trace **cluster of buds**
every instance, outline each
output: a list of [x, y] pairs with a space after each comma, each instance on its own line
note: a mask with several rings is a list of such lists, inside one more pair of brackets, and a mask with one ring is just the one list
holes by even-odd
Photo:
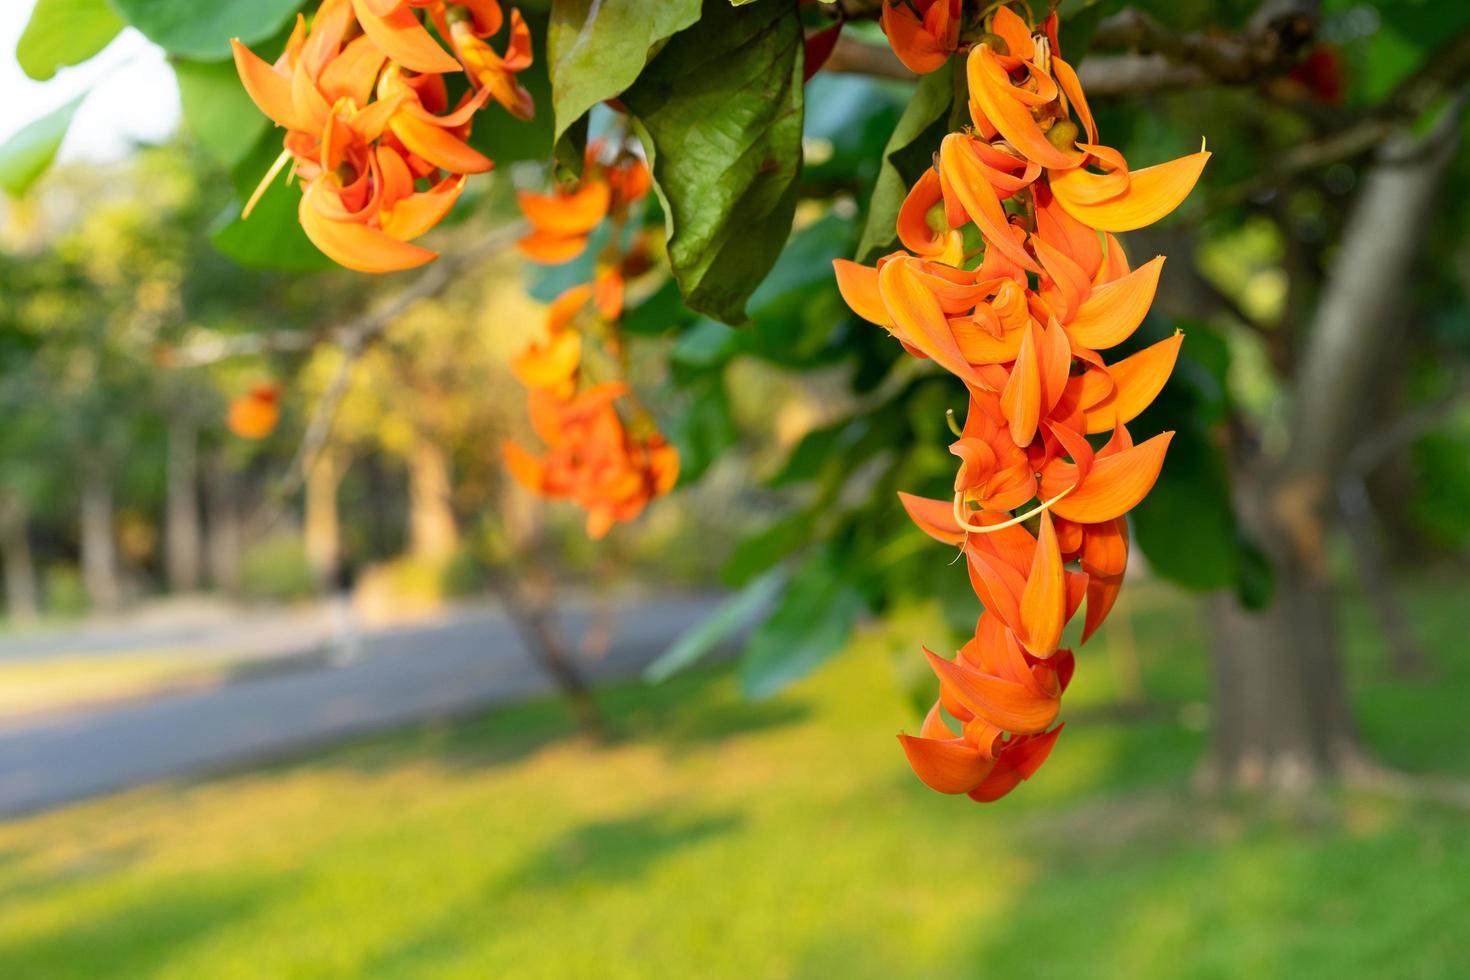
[[[548, 310], [546, 338], [532, 344], [511, 363], [517, 378], [528, 387], [531, 426], [547, 448], [539, 458], [511, 441], [502, 446], [508, 469], [518, 482], [541, 497], [572, 500], [587, 512], [586, 531], [593, 540], [603, 537], [615, 523], [634, 520], [653, 498], [670, 492], [678, 478], [678, 452], [659, 434], [650, 416], [636, 405], [626, 381], [611, 376], [595, 382], [588, 360], [592, 340], [598, 339], [611, 375], [623, 373], [624, 347], [617, 328], [623, 312], [625, 283], [650, 268], [647, 244], [639, 233], [625, 246], [623, 240], [630, 209], [647, 195], [652, 181], [645, 162], [624, 148], [605, 161], [606, 145], [595, 141], [588, 149], [583, 176], [575, 188], [559, 188], [548, 194], [521, 193], [521, 207], [533, 231], [519, 242], [521, 252], [534, 261], [555, 265], [576, 258], [587, 249], [591, 235], [605, 220], [611, 224], [610, 240], [598, 257], [593, 281], [572, 287], [555, 299]], [[626, 423], [618, 404], [632, 416]]]
[[[437, 258], [436, 253], [411, 242], [440, 222], [458, 199], [468, 175], [491, 170], [494, 162], [467, 143], [474, 115], [492, 99], [519, 118], [528, 119], [534, 111], [529, 93], [517, 82], [517, 74], [532, 63], [530, 32], [517, 9], [510, 12], [505, 53], [499, 55], [487, 41], [508, 25], [499, 0], [324, 0], [309, 25], [300, 14], [282, 55], [271, 65], [234, 39], [235, 65], [245, 88], [260, 110], [285, 130], [284, 150], [247, 204], [246, 215], [267, 186], [288, 163], [303, 185], [298, 217], [309, 239], [326, 255], [346, 267], [370, 274], [412, 268]], [[451, 108], [450, 87], [462, 70], [469, 82]], [[447, 51], [429, 30], [424, 17], [454, 53]]]
[[[1004, 795], [1042, 766], [1059, 733], [1060, 700], [1073, 672], [1072, 651], [1060, 648], [1064, 629], [1085, 602], [1084, 643], [1106, 618], [1120, 590], [1129, 551], [1125, 516], [1156, 482], [1172, 432], [1135, 445], [1125, 426], [1153, 401], [1175, 366], [1181, 334], [1110, 363], [1103, 354], [1137, 329], [1153, 300], [1163, 257], [1131, 269], [1115, 234], [1148, 225], [1172, 211], [1191, 191], [1209, 154], [1202, 152], [1133, 172], [1118, 151], [1101, 144], [1076, 73], [1060, 56], [1054, 14], [1037, 31], [1005, 5], [991, 11], [966, 63], [972, 128], [946, 136], [933, 168], [915, 183], [901, 209], [897, 230], [905, 250], [885, 256], [874, 269], [839, 259], [835, 267], [842, 295], [858, 315], [887, 329], [911, 354], [931, 360], [966, 383], [969, 413], [950, 450], [959, 460], [952, 500], [900, 495], [912, 519], [933, 538], [962, 550], [975, 594], [984, 607], [973, 636], [951, 661], [924, 650], [941, 690], [918, 735], [898, 736], [917, 776], [933, 789], [988, 802]], [[960, 6], [939, 0], [922, 8], [922, 19], [886, 6], [884, 24], [901, 56], [943, 50]]]

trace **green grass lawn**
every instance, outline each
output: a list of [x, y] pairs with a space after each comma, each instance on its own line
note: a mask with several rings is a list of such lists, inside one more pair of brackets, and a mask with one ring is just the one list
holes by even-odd
[[[1199, 801], [1188, 782], [1205, 743], [1203, 635], [1191, 604], [1140, 583], [1118, 625], [1081, 657], [1069, 728], [1043, 774], [1002, 803], [985, 807], [927, 792], [908, 772], [892, 732], [918, 725], [904, 682], [921, 641], [939, 639], [919, 611], [868, 633], [850, 653], [774, 701], [742, 703], [726, 670], [704, 670], [653, 689], [627, 684], [604, 694], [622, 736], [613, 747], [594, 748], [572, 736], [559, 706], [541, 703], [369, 740], [281, 766], [208, 781], [148, 789], [0, 826], [0, 978], [589, 977], [1284, 977], [1464, 977], [1470, 961], [1470, 814], [1440, 805], [1352, 792], [1289, 808]], [[1398, 768], [1470, 776], [1469, 661], [1460, 644], [1463, 583], [1449, 582], [1414, 596], [1419, 624], [1442, 658], [1443, 674], [1427, 683], [1385, 678], [1361, 610], [1350, 610], [1359, 718], [1376, 753]], [[1131, 631], [1154, 710], [1130, 716], [1110, 711], [1121, 661], [1104, 642], [1124, 643]]]

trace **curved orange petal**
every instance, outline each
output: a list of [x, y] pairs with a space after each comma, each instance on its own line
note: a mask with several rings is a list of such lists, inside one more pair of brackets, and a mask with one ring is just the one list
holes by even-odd
[[939, 657], [926, 648], [924, 653], [942, 685], [947, 686], [954, 697], [978, 718], [990, 722], [1003, 730], [1025, 734], [1040, 733], [1055, 720], [1060, 706], [1059, 698], [1036, 695], [1024, 685], [969, 668], [960, 663]]
[[995, 190], [986, 178], [982, 165], [969, 146], [973, 138], [961, 133], [953, 133], [945, 137], [941, 145], [940, 166], [965, 212], [976, 225], [987, 243], [1025, 270], [1039, 274], [1043, 270], [1016, 240]]
[[257, 107], [276, 124], [288, 129], [301, 129], [293, 101], [291, 80], [278, 72], [270, 65], [257, 56], [237, 39], [231, 39], [231, 45], [238, 74], [245, 90]]
[[502, 443], [502, 454], [508, 471], [515, 480], [531, 492], [539, 494], [543, 492], [544, 484], [544, 467], [540, 460], [512, 441], [506, 441]]
[[465, 176], [447, 178], [428, 190], [411, 194], [399, 200], [380, 215], [380, 222], [383, 232], [391, 237], [406, 241], [418, 237], [437, 225], [455, 204], [465, 185]]
[[1174, 367], [1183, 337], [1181, 331], [1110, 366], [1106, 369], [1114, 383], [1114, 389], [1098, 403], [1083, 410], [1089, 434], [1107, 431], [1132, 420], [1152, 403], [1167, 381]]
[[1058, 725], [1055, 729], [1042, 735], [1012, 739], [1005, 747], [997, 758], [995, 767], [982, 783], [967, 794], [978, 802], [992, 802], [1006, 795], [1023, 781], [1030, 778], [1048, 758], [1063, 725]]
[[1048, 658], [1056, 651], [1066, 620], [1066, 585], [1057, 537], [1049, 513], [1042, 512], [1036, 552], [1020, 603], [1020, 614], [1023, 631], [1019, 638], [1029, 653], [1038, 658]]
[[[1011, 85], [1005, 68], [997, 62], [995, 53], [985, 43], [973, 50], [968, 61], [968, 78], [970, 95], [985, 116], [1006, 140], [1029, 159], [1052, 170], [1066, 170], [1079, 167], [1086, 155], [1080, 151], [1069, 153], [1051, 144], [1026, 105], [1016, 97], [1020, 90]], [[1042, 81], [1046, 76], [1033, 74], [1033, 78]]]
[[540, 231], [536, 231], [518, 240], [517, 247], [528, 259], [539, 263], [552, 265], [567, 262], [581, 254], [588, 244], [587, 237], [579, 235], [566, 236]]
[[527, 192], [518, 193], [519, 204], [528, 221], [538, 230], [555, 233], [559, 235], [587, 234], [607, 216], [610, 203], [610, 188], [604, 180], [588, 180], [575, 192], [544, 195]]
[[1051, 190], [1063, 207], [1083, 224], [1102, 231], [1124, 232], [1150, 225], [1174, 210], [1193, 189], [1210, 154], [1207, 150], [1130, 173], [1127, 191], [1104, 201], [1090, 204], [1086, 190], [1098, 177], [1080, 168], [1052, 175]]
[[855, 314], [867, 321], [891, 330], [892, 322], [879, 291], [877, 269], [844, 259], [834, 259], [833, 265], [839, 291], [843, 299]]
[[901, 732], [898, 737], [914, 773], [931, 789], [948, 794], [967, 793], [981, 783], [994, 766], [994, 760], [962, 738], [940, 739], [910, 736]]
[[[1051, 508], [1056, 515], [1082, 524], [1097, 524], [1123, 516], [1145, 497], [1156, 481], [1173, 432], [1169, 430], [1133, 447], [1107, 456], [1099, 455], [1086, 479]], [[1048, 464], [1042, 475], [1041, 495], [1048, 499], [1076, 483], [1076, 466], [1059, 460]]]
[[316, 204], [315, 196], [321, 193], [319, 184], [312, 183], [303, 195], [298, 210], [299, 219], [304, 232], [316, 247], [339, 264], [360, 272], [379, 273], [415, 268], [437, 258], [437, 253], [389, 236], [378, 230], [359, 223], [333, 221], [323, 216]]
[[380, 50], [395, 62], [415, 72], [441, 74], [460, 71], [460, 64], [438, 44], [418, 20], [411, 8], [406, 4], [397, 7], [385, 15], [376, 12], [373, 7], [378, 5], [360, 0], [353, 0], [353, 10], [364, 32]]
[[897, 260], [886, 263], [878, 272], [880, 296], [900, 337], [961, 379], [978, 387], [984, 387], [984, 382], [960, 352], [939, 302], [923, 282], [908, 260]]
[[1001, 407], [1008, 420], [1011, 437], [1017, 446], [1026, 447], [1034, 439], [1042, 408], [1042, 397], [1039, 352], [1041, 338], [1038, 326], [1033, 319], [1023, 333], [1016, 360], [1001, 396]]
[[912, 520], [922, 531], [941, 543], [959, 546], [963, 543], [966, 533], [954, 520], [952, 501], [921, 497], [900, 491], [898, 495], [903, 506]]
[[1153, 301], [1165, 256], [1159, 256], [1122, 278], [1095, 288], [1090, 296], [1078, 309], [1065, 328], [1076, 346], [1096, 350], [1108, 349], [1128, 338], [1142, 321]]
[[389, 128], [410, 151], [435, 166], [456, 175], [487, 172], [493, 168], [494, 162], [454, 135], [447, 129], [413, 113], [405, 111], [394, 115], [389, 122]]

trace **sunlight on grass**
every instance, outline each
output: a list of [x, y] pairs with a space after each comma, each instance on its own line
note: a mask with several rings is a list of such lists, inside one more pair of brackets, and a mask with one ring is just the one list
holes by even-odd
[[26, 661], [0, 662], [0, 721], [32, 714], [133, 697], [164, 690], [201, 686], [220, 680], [230, 667], [216, 658], [204, 658], [195, 653], [145, 653], [93, 657], [62, 656]]
[[[0, 962], [16, 977], [607, 977], [1182, 976], [1454, 976], [1453, 922], [1470, 894], [1470, 838], [1463, 813], [1355, 795], [1320, 799], [1308, 813], [1194, 801], [1186, 786], [1205, 739], [1167, 708], [1127, 721], [1094, 712], [1071, 725], [1042, 776], [996, 807], [929, 794], [904, 767], [892, 732], [918, 725], [898, 655], [940, 628], [912, 612], [864, 635], [847, 655], [777, 700], [743, 703], [725, 669], [681, 676], [658, 688], [624, 685], [602, 695], [621, 732], [616, 744], [598, 749], [572, 736], [558, 706], [541, 703], [367, 740], [298, 762], [205, 782], [148, 789], [0, 826]], [[1189, 607], [1142, 588], [1133, 615], [1148, 695], [1156, 699], [1199, 699], [1203, 692], [1200, 635]], [[1427, 744], [1453, 724], [1456, 690], [1417, 687], [1421, 711], [1398, 722], [1419, 732], [1403, 744]], [[1109, 655], [1100, 648], [1081, 657], [1078, 684], [1096, 685], [1083, 710], [1107, 706]]]

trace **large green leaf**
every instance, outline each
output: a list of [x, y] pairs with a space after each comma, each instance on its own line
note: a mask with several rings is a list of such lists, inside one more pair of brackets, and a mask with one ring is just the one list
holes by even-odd
[[54, 159], [75, 114], [84, 98], [84, 94], [23, 127], [0, 146], [0, 187], [13, 196], [21, 196], [44, 173]]
[[745, 303], [772, 266], [788, 234], [795, 208], [802, 138], [802, 29], [792, 0], [763, 0], [733, 9], [727, 0], [707, 0], [700, 22], [672, 38], [623, 97], [647, 149], [668, 226], [670, 262], [689, 307], [734, 325], [745, 321]]
[[84, 62], [102, 50], [122, 29], [123, 23], [105, 0], [38, 0], [17, 45], [15, 58], [28, 76], [41, 82], [52, 78], [58, 69]]
[[701, 0], [662, 0], [656, 4], [641, 0], [553, 0], [547, 44], [552, 81], [556, 139], [566, 132], [576, 120], [601, 101], [619, 95], [632, 85], [664, 39], [693, 25], [700, 18]]
[[173, 55], [202, 60], [222, 60], [231, 57], [230, 40], [237, 37], [247, 45], [267, 39], [277, 32], [299, 9], [303, 0], [137, 0], [111, 0], [114, 7], [126, 20], [151, 40]]
[[846, 564], [828, 549], [815, 554], [798, 568], [777, 609], [756, 632], [743, 655], [738, 672], [742, 689], [751, 698], [768, 697], [809, 672], [843, 647], [859, 617], [867, 608], [862, 592], [844, 578], [842, 566]]
[[225, 167], [234, 167], [255, 145], [270, 123], [246, 93], [231, 62], [208, 62], [180, 59], [174, 62], [184, 118], [201, 145]]
[[954, 95], [952, 61], [942, 68], [921, 78], [914, 94], [883, 151], [882, 164], [869, 205], [865, 224], [856, 253], [858, 261], [869, 262], [892, 248], [896, 238], [896, 222], [900, 206], [909, 189], [932, 159], [949, 127], [949, 117]]

